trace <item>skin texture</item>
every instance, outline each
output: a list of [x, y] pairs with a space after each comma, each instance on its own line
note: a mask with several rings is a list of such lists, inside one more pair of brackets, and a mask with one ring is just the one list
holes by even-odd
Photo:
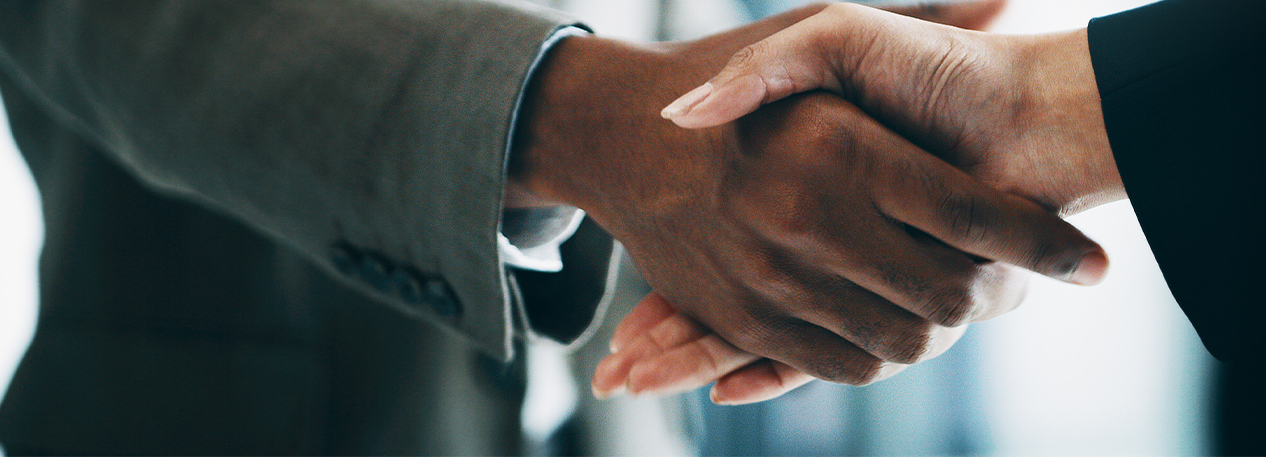
[[765, 104], [799, 92], [824, 88], [852, 101], [882, 122], [979, 179], [1069, 215], [1125, 197], [1110, 151], [1089, 56], [1085, 30], [1034, 36], [1009, 36], [974, 32], [920, 21], [855, 4], [835, 4], [814, 16], [740, 51], [708, 84], [711, 97], [684, 104], [694, 109], [684, 112], [682, 103], [667, 107], [662, 114], [684, 128], [699, 128], [728, 122]]
[[684, 130], [658, 117], [659, 108], [722, 67], [734, 52], [814, 12], [802, 10], [697, 42], [661, 45], [636, 45], [589, 36], [568, 38], [555, 47], [528, 89], [511, 171], [516, 187], [544, 204], [567, 204], [583, 209], [624, 245], [652, 286], [683, 311], [743, 351], [772, 359], [819, 378], [848, 384], [867, 384], [943, 351], [962, 334], [953, 327], [1006, 312], [1020, 301], [1025, 279], [1005, 262], [1068, 281], [1097, 282], [1107, 261], [1101, 248], [1036, 203], [995, 191], [920, 149], [837, 96], [821, 93], [792, 97], [736, 121], [705, 129]]
[[[932, 3], [885, 9], [897, 14], [967, 29], [981, 29], [992, 23], [1004, 9], [1007, 4], [1007, 0], [980, 0], [946, 5]], [[778, 31], [780, 27], [788, 27], [826, 8], [826, 3], [807, 6], [769, 19], [749, 27], [745, 31], [722, 35], [703, 41], [710, 43], [717, 43], [718, 47], [743, 46], [750, 44], [742, 42], [743, 38], [757, 37], [761, 38]], [[537, 207], [554, 205], [558, 203], [540, 197], [532, 192], [517, 179], [512, 179], [507, 184], [506, 196], [504, 204], [507, 208]], [[701, 66], [714, 65], [718, 63], [709, 60], [700, 62]], [[674, 49], [674, 45], [668, 45], [660, 50]], [[517, 159], [513, 165], [518, 166], [523, 162]]]
[[[859, 104], [865, 110], [983, 182], [1036, 201], [1051, 210], [1069, 215], [1125, 196], [1107, 143], [1084, 31], [1028, 37], [1012, 37], [971, 32], [903, 18], [861, 6], [840, 4], [742, 51], [703, 89], [696, 89], [665, 109], [664, 115], [683, 127], [700, 128], [732, 120], [795, 93], [825, 89]], [[717, 381], [712, 398], [719, 403], [744, 403], [772, 398], [808, 381], [809, 376], [777, 362], [744, 353], [705, 327], [674, 333], [667, 330], [700, 325], [676, 310], [664, 296], [651, 296], [641, 303], [620, 326], [612, 345], [619, 350], [598, 366], [594, 391], [602, 397], [626, 388], [635, 392], [673, 393]], [[649, 344], [631, 336], [644, 334], [678, 335]]]
[[813, 380], [812, 376], [782, 363], [742, 351], [677, 309], [658, 293], [652, 293], [642, 300], [619, 324], [611, 341], [612, 354], [600, 362], [596, 369], [592, 385], [595, 397], [606, 398], [627, 393], [638, 394], [669, 395], [683, 392], [715, 382], [711, 395], [712, 401], [721, 404], [750, 403], [772, 399]]

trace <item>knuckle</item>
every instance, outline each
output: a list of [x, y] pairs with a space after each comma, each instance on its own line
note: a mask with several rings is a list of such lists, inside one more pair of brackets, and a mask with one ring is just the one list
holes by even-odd
[[921, 320], [918, 322], [903, 326], [895, 333], [885, 360], [889, 362], [904, 364], [913, 364], [922, 360], [933, 348], [935, 325], [928, 321]]
[[782, 325], [779, 320], [750, 311], [739, 313], [735, 327], [735, 331], [732, 337], [727, 337], [736, 347], [755, 354], [765, 356], [777, 353], [782, 341], [789, 332], [782, 331]]
[[805, 371], [814, 377], [836, 383], [859, 386], [872, 383], [882, 378], [887, 364], [884, 360], [869, 354], [860, 351], [854, 352], [837, 353], [830, 357], [824, 357], [819, 360], [809, 361]]
[[736, 69], [748, 69], [759, 65], [763, 58], [769, 50], [769, 44], [764, 41], [759, 41], [741, 49], [732, 56], [726, 67]]
[[1029, 275], [1016, 267], [1004, 264], [990, 264], [982, 267], [986, 280], [995, 285], [996, 296], [995, 303], [996, 311], [1006, 312], [1017, 308], [1026, 298], [1028, 289]]
[[970, 322], [977, 309], [977, 303], [972, 288], [961, 283], [938, 287], [929, 293], [926, 306], [929, 311], [928, 318], [933, 322], [948, 327], [957, 327]]
[[1076, 269], [1081, 259], [1081, 255], [1073, 255], [1075, 251], [1059, 245], [1053, 241], [1039, 241], [1032, 244], [1022, 258], [1020, 266], [1041, 274], [1055, 278], [1065, 278], [1071, 276]]
[[779, 147], [769, 147], [767, 158], [771, 159], [763, 164], [766, 168], [761, 171], [780, 170], [787, 176], [802, 176], [826, 178], [844, 168], [839, 164], [843, 159], [853, 156], [855, 151], [874, 149], [873, 145], [859, 137], [865, 134], [858, 126], [849, 124], [844, 118], [852, 116], [852, 112], [839, 109], [830, 103], [818, 98], [806, 98], [788, 102], [782, 114], [790, 133], [784, 133], [785, 139]]
[[980, 266], [963, 257], [960, 262], [952, 262], [937, 270], [937, 275], [930, 278], [923, 275], [912, 275], [893, 268], [884, 268], [882, 275], [884, 283], [902, 297], [898, 304], [902, 307], [936, 324], [948, 327], [955, 327], [971, 322], [988, 301], [989, 283], [990, 278]]
[[868, 358], [853, 365], [851, 370], [842, 377], [844, 384], [859, 386], [864, 386], [883, 379], [883, 374], [887, 363], [877, 358]]
[[828, 108], [816, 104], [806, 105], [806, 111], [810, 113], [812, 123], [805, 127], [807, 131], [805, 136], [808, 147], [800, 149], [803, 165], [819, 171], [848, 152], [862, 149], [863, 145], [853, 130], [840, 123], [828, 121], [829, 117], [839, 116], [834, 111], [828, 113]]
[[974, 310], [971, 322], [978, 322], [991, 319], [1018, 307], [1027, 294], [1029, 279], [1031, 275], [1019, 266], [998, 262], [989, 261], [973, 264], [969, 276], [965, 277], [964, 285], [971, 291]]
[[[800, 300], [793, 281], [780, 271], [777, 266], [762, 264], [758, 269], [766, 273], [752, 273], [749, 277], [748, 284], [743, 285], [745, 294], [767, 303], [786, 303]], [[755, 312], [756, 315], [762, 315], [773, 322], [760, 322], [756, 317], [749, 317], [744, 320], [743, 327], [748, 328], [770, 330], [766, 327], [781, 328], [777, 320], [783, 317], [771, 309], [763, 309]], [[767, 279], [757, 279], [762, 277]]]

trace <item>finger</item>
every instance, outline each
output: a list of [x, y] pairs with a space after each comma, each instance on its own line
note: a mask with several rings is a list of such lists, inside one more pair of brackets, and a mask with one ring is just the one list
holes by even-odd
[[[874, 355], [891, 362], [911, 364], [935, 357], [953, 345], [961, 336], [962, 324], [992, 319], [1018, 306], [1024, 300], [1029, 274], [1015, 266], [971, 257], [921, 232], [902, 228], [889, 219], [885, 226], [864, 227], [868, 242], [865, 250], [839, 243], [823, 251], [828, 256], [817, 259], [815, 264], [829, 272], [814, 279], [811, 289], [820, 292], [814, 305], [797, 310], [795, 316], [833, 331]], [[847, 312], [841, 312], [841, 306], [847, 306]], [[811, 271], [801, 275], [811, 277]]]
[[[859, 341], [872, 340], [867, 345], [878, 356], [890, 361], [910, 363], [925, 359], [931, 354], [953, 342], [940, 327], [956, 327], [1000, 314], [1000, 310], [1014, 308], [1022, 297], [1014, 283], [1023, 283], [1023, 277], [1002, 276], [988, 263], [979, 263], [963, 252], [927, 235], [913, 234], [901, 221], [875, 217], [879, 220], [868, 220], [864, 217], [842, 222], [850, 227], [833, 227], [828, 233], [844, 234], [834, 239], [822, 240], [827, 248], [815, 252], [802, 249], [801, 254], [828, 273], [836, 275], [876, 295], [879, 299], [871, 299], [855, 294], [844, 299], [821, 296], [822, 305], [810, 309], [817, 314], [803, 314], [799, 317]], [[902, 318], [899, 313], [882, 309], [884, 301], [913, 314], [918, 319]], [[861, 246], [848, 240], [863, 237], [868, 242]], [[840, 313], [839, 306], [848, 306], [849, 313]]]
[[[841, 313], [838, 306], [828, 306], [799, 311], [797, 316], [839, 335], [870, 354], [887, 362], [909, 365], [931, 359], [943, 353], [956, 343], [964, 333], [966, 326], [948, 327], [934, 323], [867, 291], [862, 291], [852, 297], [828, 303], [847, 303], [847, 313]], [[985, 315], [985, 310], [973, 312]]]
[[[859, 70], [874, 62], [873, 56], [889, 51], [891, 38], [902, 34], [901, 30], [922, 29], [929, 25], [901, 15], [850, 3], [836, 3], [814, 15], [739, 51], [720, 72], [707, 83], [687, 93], [661, 110], [661, 116], [685, 128], [711, 127], [735, 120], [765, 104], [802, 92], [823, 88], [843, 95], [844, 88], [864, 92], [891, 90], [882, 86], [882, 82], [858, 77]], [[970, 27], [983, 27], [999, 14], [1005, 0], [982, 0], [965, 4], [918, 11], [903, 10], [912, 16], [930, 18], [947, 24]], [[874, 71], [900, 71], [899, 68], [870, 69]], [[899, 58], [881, 62], [908, 62]]]
[[[869, 64], [865, 59], [872, 54], [884, 52], [887, 45], [885, 35], [902, 28], [918, 27], [919, 21], [896, 14], [852, 3], [835, 3], [816, 14], [737, 52], [722, 70], [707, 83], [687, 93], [664, 108], [660, 115], [685, 128], [700, 128], [711, 127], [735, 120], [755, 110], [760, 106], [797, 93], [820, 89], [830, 90], [842, 95], [846, 86], [855, 90], [878, 82], [857, 78], [859, 67]], [[871, 87], [867, 91], [883, 91], [891, 88]]]
[[758, 357], [737, 348], [725, 341], [715, 334], [709, 334], [703, 337], [654, 356], [636, 361], [629, 372], [627, 386], [629, 392], [636, 394], [650, 393], [658, 395], [670, 395], [694, 389], [716, 381], [723, 376], [755, 361]]
[[773, 288], [760, 281], [752, 286], [757, 293], [774, 301], [787, 296], [801, 305], [791, 307], [793, 316], [832, 331], [875, 356], [888, 361], [908, 363], [918, 360], [935, 342], [928, 337], [934, 330], [932, 324], [953, 327], [973, 321], [977, 316], [990, 315], [994, 308], [1014, 308], [1014, 303], [994, 300], [1012, 298], [1006, 294], [993, 293], [995, 289], [1006, 284], [990, 282], [982, 266], [966, 254], [926, 235], [912, 234], [905, 224], [885, 216], [878, 211], [853, 204], [827, 202], [794, 211], [812, 212], [817, 220], [812, 232], [791, 228], [780, 222], [751, 224], [755, 236], [773, 243], [777, 247], [763, 250], [737, 250], [724, 254], [735, 258], [729, 262], [760, 265], [780, 265], [778, 271], [794, 278], [791, 289], [773, 280]]
[[639, 335], [649, 331], [661, 322], [678, 311], [661, 295], [656, 292], [652, 292], [643, 298], [620, 322], [617, 326], [610, 341], [610, 351], [615, 352]]
[[[809, 160], [810, 166], [830, 170], [807, 184], [827, 192], [791, 192], [755, 179], [727, 201], [732, 211], [764, 215], [743, 226], [756, 238], [775, 244], [778, 249], [741, 249], [722, 254], [735, 257], [729, 262], [752, 265], [778, 265], [806, 270], [787, 273], [797, 282], [810, 281], [794, 292], [810, 297], [795, 297], [821, 313], [819, 317], [804, 315], [795, 316], [836, 332], [879, 358], [897, 362], [910, 362], [920, 351], [904, 350], [891, 339], [868, 338], [866, 334], [848, 334], [846, 329], [883, 328], [870, 323], [896, 322], [897, 328], [884, 329], [884, 333], [934, 335], [931, 328], [911, 326], [918, 321], [901, 320], [895, 315], [877, 315], [849, 321], [849, 312], [877, 309], [875, 300], [848, 294], [851, 286], [830, 283], [843, 278], [893, 304], [937, 325], [955, 327], [1015, 306], [1010, 295], [996, 292], [1008, 283], [995, 283], [982, 265], [966, 253], [910, 228], [908, 222], [885, 213], [884, 204], [899, 206], [901, 201], [931, 193], [916, 177], [927, 172], [927, 163], [939, 165], [938, 173], [962, 173], [922, 151], [840, 98], [817, 94], [815, 107], [849, 129], [838, 132], [828, 131], [811, 149], [820, 151], [822, 165]], [[777, 119], [804, 114], [798, 110], [781, 117], [776, 109], [743, 120], [740, 127], [768, 128], [763, 122], [769, 115]], [[751, 286], [765, 296], [777, 297], [781, 290]], [[827, 168], [834, 160], [846, 161], [846, 168]], [[911, 339], [917, 347], [930, 347], [926, 341]], [[806, 279], [816, 268], [819, 278]], [[864, 300], [856, 307], [849, 300]], [[820, 294], [825, 290], [835, 290], [834, 294]], [[769, 257], [745, 259], [754, 255]]]
[[978, 273], [978, 282], [989, 286], [977, 288], [977, 293], [986, 301], [995, 305], [974, 316], [972, 322], [983, 322], [1000, 316], [1016, 308], [1025, 298], [1028, 288], [1029, 273], [1013, 265], [989, 261], [979, 262]]
[[864, 385], [889, 377], [896, 364], [886, 362], [864, 351], [830, 331], [804, 321], [795, 320], [791, 322], [757, 329], [751, 326], [748, 333], [721, 336], [739, 348], [750, 353], [780, 361], [816, 378], [838, 383], [854, 385]]
[[710, 331], [683, 314], [675, 313], [654, 326], [648, 331], [637, 336], [619, 351], [608, 356], [601, 361], [596, 368], [592, 383], [592, 389], [597, 397], [604, 398], [620, 393], [626, 386], [629, 371], [636, 362], [647, 359], [652, 359], [677, 347], [707, 335]]
[[710, 391], [710, 398], [714, 403], [722, 405], [739, 405], [759, 402], [776, 398], [812, 381], [813, 377], [787, 365], [770, 359], [762, 359], [720, 379]]
[[743, 49], [734, 55], [726, 66], [707, 83], [687, 93], [663, 109], [660, 115], [684, 128], [705, 128], [727, 123], [753, 111], [763, 104], [778, 100], [799, 92], [821, 88], [839, 88], [832, 76], [827, 57], [822, 54], [835, 41], [846, 40], [847, 28], [830, 27], [822, 18], [822, 12]]
[[996, 261], [1013, 264], [1052, 278], [1081, 285], [1092, 285], [1101, 281], [1106, 273], [1108, 258], [1100, 246], [1052, 212], [1028, 200], [999, 192], [971, 178], [961, 171], [909, 144], [905, 149], [904, 164], [886, 170], [889, 182], [877, 200], [881, 211], [965, 252]]
[[[941, 354], [956, 342], [962, 334], [963, 328], [951, 328], [940, 325], [899, 306], [879, 295], [837, 275], [823, 272], [803, 271], [798, 274], [809, 282], [806, 289], [813, 291], [814, 297], [807, 306], [792, 311], [793, 316], [831, 331], [865, 351], [885, 361], [903, 364], [914, 364]], [[934, 276], [947, 276], [937, 273], [930, 273]], [[946, 249], [940, 245], [934, 249]], [[899, 266], [886, 268], [905, 268]]]

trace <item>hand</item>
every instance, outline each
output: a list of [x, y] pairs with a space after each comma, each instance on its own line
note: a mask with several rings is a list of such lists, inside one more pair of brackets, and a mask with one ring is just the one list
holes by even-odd
[[891, 127], [981, 180], [1000, 189], [1029, 198], [1066, 216], [1125, 196], [1109, 147], [1084, 30], [1036, 36], [1010, 36], [972, 32], [903, 17], [855, 4], [835, 4], [808, 19], [740, 51], [709, 83], [687, 94], [664, 110], [662, 115], [687, 128], [717, 126], [791, 94], [822, 88], [844, 96]]
[[530, 87], [515, 151], [514, 180], [542, 201], [580, 206], [623, 243], [651, 284], [684, 311], [744, 351], [775, 360], [822, 379], [855, 384], [868, 383], [943, 350], [958, 337], [954, 326], [996, 315], [1016, 305], [1022, 294], [1023, 277], [1007, 266], [982, 259], [1017, 264], [1050, 276], [1081, 283], [1098, 282], [1107, 263], [1102, 250], [1072, 227], [1031, 202], [992, 190], [921, 150], [837, 97], [818, 94], [786, 100], [736, 122], [705, 130], [681, 130], [657, 118], [655, 111], [676, 93], [702, 81], [738, 49], [794, 21], [784, 16], [695, 43], [641, 46], [590, 37], [570, 37], [557, 46]]
[[612, 354], [603, 359], [596, 368], [592, 384], [595, 397], [605, 398], [627, 392], [639, 394], [672, 395], [715, 382], [710, 394], [712, 401], [719, 404], [744, 404], [772, 399], [809, 382], [814, 378], [785, 364], [742, 351], [676, 309], [658, 293], [651, 293], [635, 306], [617, 327], [611, 341]]
[[[686, 391], [715, 382], [710, 394], [711, 400], [719, 404], [742, 404], [763, 401], [778, 397], [814, 379], [806, 374], [779, 362], [743, 352], [674, 307], [658, 293], [651, 293], [635, 306], [619, 324], [610, 342], [612, 353], [598, 365], [592, 383], [594, 394], [602, 399], [623, 393], [669, 395]], [[982, 29], [996, 18], [1006, 3], [1002, 0], [982, 0], [949, 4], [933, 4], [885, 9], [895, 13], [963, 28]]]
[[[971, 111], [961, 104], [916, 98], [929, 95], [929, 81], [918, 81], [920, 75], [939, 74], [928, 70], [906, 74], [905, 86], [882, 78], [869, 80], [865, 75], [900, 75], [906, 62], [937, 61], [958, 62], [944, 48], [920, 47], [910, 36], [928, 37], [910, 28], [925, 27], [940, 33], [971, 35], [904, 20], [906, 28], [867, 41], [891, 46], [886, 52], [862, 51], [889, 58], [872, 58], [863, 69], [860, 63], [834, 54], [843, 53], [845, 43], [858, 41], [858, 35], [873, 33], [858, 26], [878, 23], [862, 8], [841, 5], [739, 53], [712, 82], [716, 96], [697, 104], [689, 114], [671, 112], [689, 104], [668, 108], [665, 116], [686, 127], [713, 125], [746, 114], [764, 102], [775, 100], [793, 92], [825, 87], [863, 101], [869, 107], [918, 135], [941, 134], [949, 130], [938, 121], [971, 133], [1021, 128], [1028, 117], [1003, 110], [1001, 117], [1018, 121], [1012, 124], [986, 125], [994, 111]], [[717, 403], [734, 404], [762, 401], [779, 396], [811, 379], [793, 368], [743, 352], [674, 309], [666, 300], [654, 293], [641, 302], [620, 325], [612, 342], [613, 354], [600, 364], [594, 379], [594, 392], [609, 395], [626, 387], [636, 393], [671, 394], [716, 381], [710, 397]], [[1033, 110], [1044, 94], [1058, 94], [1047, 101], [1054, 112], [1030, 125], [1036, 132], [1027, 132], [1036, 143], [1066, 143], [1074, 147], [1055, 151], [1078, 153], [1044, 160], [1087, 167], [1086, 181], [1065, 183], [1062, 190], [1055, 182], [1022, 184], [1023, 176], [991, 180], [1000, 186], [1025, 193], [1069, 214], [1119, 196], [1120, 190], [1102, 128], [1092, 74], [1086, 73], [1089, 64], [1082, 33], [1046, 36], [1037, 43], [1011, 43], [1017, 53], [1035, 60], [1041, 55], [1050, 63], [1065, 65], [1063, 73], [1038, 65], [1014, 79], [1029, 79], [1035, 90], [1026, 103], [1001, 105]], [[940, 152], [986, 178], [1001, 176], [1007, 162], [999, 154], [1009, 148], [994, 146], [972, 151], [970, 141]], [[1007, 78], [957, 79], [955, 74], [942, 74], [945, 80], [961, 82], [941, 86], [942, 99], [963, 101], [983, 97], [978, 89]], [[926, 112], [902, 112], [905, 107], [926, 107], [942, 105], [943, 109], [921, 119], [915, 116]], [[1034, 146], [1012, 149], [1029, 152], [1030, 162], [1043, 163]], [[841, 61], [851, 63], [822, 73], [818, 67]], [[1058, 135], [1059, 123], [1081, 130]], [[998, 162], [991, 166], [970, 163], [983, 157]], [[833, 16], [851, 13], [859, 10], [850, 23]], [[993, 74], [958, 66], [962, 74]], [[752, 76], [757, 75], [765, 87], [750, 82]], [[905, 89], [893, 91], [884, 83]], [[992, 37], [1000, 42], [1016, 38]], [[1061, 53], [1075, 58], [1053, 58]]]

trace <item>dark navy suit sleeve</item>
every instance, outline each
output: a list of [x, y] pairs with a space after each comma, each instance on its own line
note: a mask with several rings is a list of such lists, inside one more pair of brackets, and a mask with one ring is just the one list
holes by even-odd
[[1266, 131], [1264, 54], [1264, 3], [1255, 0], [1197, 1], [1170, 0], [1092, 21], [1087, 32], [1109, 138], [1125, 187], [1171, 291], [1212, 354], [1225, 362], [1258, 363], [1266, 352], [1266, 299], [1261, 292], [1266, 259], [1266, 216], [1263, 135]]

